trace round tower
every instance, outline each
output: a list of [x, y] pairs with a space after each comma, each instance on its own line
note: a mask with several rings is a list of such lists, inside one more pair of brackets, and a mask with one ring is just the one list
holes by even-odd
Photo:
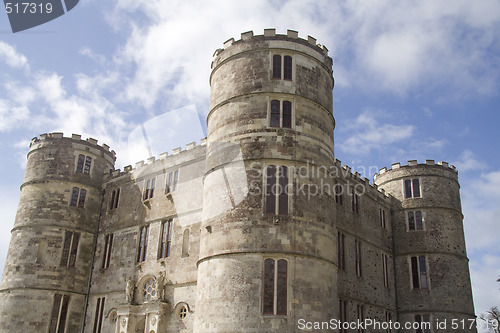
[[[399, 322], [430, 321], [434, 328], [442, 332], [477, 332], [469, 328], [469, 319], [475, 318], [472, 297], [467, 255], [465, 245], [459, 189], [458, 174], [454, 166], [450, 166], [445, 161], [435, 164], [433, 160], [427, 160], [425, 164], [417, 164], [417, 161], [409, 161], [409, 165], [402, 166], [398, 163], [392, 165], [392, 170], [383, 169], [375, 178], [375, 184], [394, 197], [395, 201], [392, 212], [395, 268]], [[447, 322], [446, 326], [437, 326], [442, 324], [445, 319]], [[451, 327], [453, 322], [461, 326]]]
[[336, 242], [331, 197], [317, 189], [331, 180], [321, 172], [332, 163], [334, 154], [333, 141], [334, 119], [332, 113], [332, 91], [333, 87], [332, 62], [325, 47], [316, 44], [316, 40], [310, 36], [307, 40], [299, 38], [296, 31], [288, 30], [287, 35], [277, 35], [274, 29], [266, 29], [264, 35], [254, 36], [252, 31], [242, 34], [241, 40], [230, 39], [216, 53], [212, 64], [210, 109], [207, 119], [208, 128], [207, 145], [207, 168], [204, 179], [203, 219], [198, 266], [198, 290], [195, 313], [194, 332], [295, 332], [300, 318], [310, 321], [327, 321], [336, 316], [337, 290]]
[[97, 231], [102, 197], [102, 182], [104, 174], [114, 168], [115, 154], [107, 145], [99, 146], [94, 139], [81, 140], [80, 135], [74, 135], [70, 138], [65, 138], [62, 133], [50, 133], [33, 139], [31, 143], [17, 212], [0, 289], [0, 331], [11, 332], [35, 331], [40, 332], [79, 332], [81, 328], [94, 248], [94, 238]]

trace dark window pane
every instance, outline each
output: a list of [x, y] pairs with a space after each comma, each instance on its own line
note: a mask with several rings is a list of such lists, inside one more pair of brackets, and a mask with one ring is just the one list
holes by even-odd
[[172, 191], [175, 191], [177, 187], [179, 174], [179, 170], [176, 170], [174, 174], [174, 178]]
[[85, 159], [85, 156], [81, 154], [78, 157], [77, 167], [76, 168], [76, 172], [78, 172], [82, 173], [83, 171], [83, 167]]
[[102, 324], [104, 311], [105, 299], [105, 297], [104, 296], [101, 300], [101, 303], [99, 311], [99, 317], [98, 327], [97, 333], [101, 333]]
[[114, 207], [114, 202], [116, 193], [115, 189], [112, 193], [110, 203], [109, 208], [111, 211]]
[[144, 193], [144, 200], [147, 200], [149, 197], [150, 184], [151, 180], [148, 179], [146, 183], [146, 185]]
[[424, 256], [420, 256], [419, 259], [420, 278], [420, 287], [423, 288], [427, 288], [427, 278], [426, 265], [426, 261]]
[[103, 256], [101, 268], [106, 268], [107, 255], [109, 240], [109, 235], [106, 235], [105, 237], [105, 241], [103, 249]]
[[84, 206], [85, 201], [86, 197], [86, 191], [85, 189], [81, 189], [80, 192], [80, 194], [78, 202], [78, 207], [83, 208]]
[[417, 211], [415, 212], [416, 224], [416, 229], [418, 230], [422, 230], [423, 228], [422, 216], [422, 212], [421, 211]]
[[405, 188], [405, 198], [411, 198], [412, 196], [411, 184], [411, 180], [405, 180], [404, 184]]
[[85, 160], [85, 164], [83, 172], [85, 174], [90, 174], [91, 163], [92, 159], [90, 156], [87, 156]]
[[265, 214], [276, 214], [276, 167], [272, 165], [267, 167], [266, 177], [267, 176], [266, 182], [265, 205]]
[[271, 103], [270, 127], [280, 127], [280, 102], [277, 100], [272, 100]]
[[279, 194], [279, 215], [288, 215], [288, 168], [285, 166], [281, 166], [279, 170], [280, 170], [279, 177], [279, 188], [277, 193]]
[[68, 267], [74, 267], [75, 265], [78, 248], [80, 233], [75, 233], [74, 232], [73, 237], [71, 248], [69, 259]]
[[172, 232], [173, 225], [172, 220], [169, 220], [167, 223], [167, 235], [166, 252], [166, 257], [169, 257], [170, 255], [171, 244]]
[[53, 309], [52, 310], [51, 319], [49, 329], [49, 333], [55, 333], [56, 331], [59, 318], [59, 313], [62, 295], [61, 297], [61, 294], [55, 294], [54, 297]]
[[413, 288], [419, 288], [419, 283], [418, 266], [417, 257], [411, 257], [411, 270], [412, 282]]
[[281, 79], [281, 55], [274, 55], [273, 58], [273, 78], [276, 79]]
[[287, 101], [283, 101], [283, 118], [282, 127], [287, 128], [291, 128], [292, 126], [292, 106], [291, 102]]
[[97, 300], [95, 312], [94, 321], [93, 333], [96, 333], [97, 331], [98, 323], [99, 319], [100, 307], [101, 298], [98, 298]]
[[266, 259], [264, 265], [264, 282], [263, 305], [263, 314], [274, 314], [274, 277], [275, 261], [272, 259]]
[[60, 266], [67, 266], [68, 264], [69, 254], [71, 243], [73, 233], [69, 231], [66, 231], [65, 234], [65, 238], [64, 240], [62, 254], [61, 259]]
[[287, 313], [287, 260], [279, 260], [278, 263], [277, 289], [277, 315], [286, 315]]
[[292, 57], [290, 56], [284, 56], [284, 79], [287, 80], [292, 80]]
[[64, 294], [62, 302], [60, 315], [58, 329], [58, 333], [64, 333], [65, 331], [65, 326], [68, 308], [69, 300], [69, 296]]
[[74, 187], [72, 191], [72, 195], [70, 203], [71, 206], [75, 206], [76, 207], [77, 205], [79, 192], [79, 188], [78, 187]]
[[408, 212], [408, 218], [409, 230], [415, 230], [415, 223], [414, 212]]
[[119, 199], [120, 193], [120, 189], [118, 189], [116, 190], [116, 194], [114, 208], [117, 208], [118, 206]]
[[420, 190], [419, 183], [419, 179], [413, 179], [413, 197], [418, 198], [416, 197], [420, 197]]

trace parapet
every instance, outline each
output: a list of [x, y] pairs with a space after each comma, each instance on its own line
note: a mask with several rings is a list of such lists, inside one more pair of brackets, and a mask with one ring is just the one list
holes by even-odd
[[[264, 34], [260, 35], [254, 35], [254, 31], [248, 31], [241, 34], [241, 39], [237, 40], [231, 38], [224, 42], [224, 47], [216, 50], [214, 53], [214, 57], [218, 56], [224, 51], [228, 49], [233, 45], [239, 44], [239, 43], [251, 40], [286, 40], [296, 42], [309, 47], [320, 53], [323, 56], [329, 59], [328, 53], [328, 49], [324, 45], [318, 44], [316, 38], [307, 35], [307, 39], [299, 37], [298, 31], [288, 29], [286, 34], [276, 34], [276, 29], [271, 28], [269, 29], [264, 29]], [[212, 65], [213, 68], [213, 62]]]
[[186, 149], [182, 150], [182, 147], [173, 148], [171, 156], [167, 151], [159, 154], [158, 158], [154, 156], [150, 157], [146, 161], [142, 160], [135, 163], [135, 166], [129, 165], [125, 166], [123, 170], [117, 169], [111, 172], [111, 175], [113, 178], [132, 173], [136, 178], [138, 174], [141, 174], [144, 168], [148, 168], [158, 166], [161, 168], [165, 167], [166, 161], [172, 160], [176, 158], [181, 158], [185, 157], [188, 158], [185, 154], [190, 151], [194, 151], [199, 148], [206, 146], [206, 138], [200, 139], [200, 144], [198, 145], [194, 142], [186, 143]]
[[98, 145], [98, 140], [91, 138], [87, 138], [86, 140], [82, 140], [80, 134], [74, 134], [70, 137], [64, 137], [63, 132], [55, 132], [49, 133], [40, 134], [39, 138], [34, 136], [29, 146], [30, 152], [34, 150], [42, 147], [44, 143], [47, 143], [54, 140], [66, 140], [71, 141], [75, 143], [82, 144], [99, 149], [97, 150], [102, 151], [112, 158], [113, 163], [116, 159], [116, 154], [114, 150], [110, 150], [110, 147], [106, 144]]
[[458, 171], [454, 165], [451, 165], [447, 162], [441, 161], [436, 164], [434, 160], [427, 159], [424, 163], [420, 163], [416, 160], [409, 160], [407, 165], [403, 165], [399, 162], [392, 164], [392, 168], [384, 167], [378, 171], [380, 172], [374, 175], [374, 180], [378, 180], [376, 178], [388, 172], [399, 169], [403, 168], [420, 167], [424, 166], [439, 167], [452, 171], [456, 174], [458, 174]]

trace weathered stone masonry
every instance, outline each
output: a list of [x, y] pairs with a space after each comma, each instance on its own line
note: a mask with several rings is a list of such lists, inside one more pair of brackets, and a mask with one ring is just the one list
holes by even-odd
[[[181, 149], [125, 167], [123, 171], [114, 169], [115, 153], [93, 139], [82, 140], [78, 134], [66, 139], [61, 133], [44, 134], [31, 142], [25, 177], [0, 291], [0, 331], [5, 332], [300, 332], [300, 322], [331, 322], [331, 318], [349, 322], [368, 318], [380, 321], [414, 322], [475, 318], [463, 231], [457, 171], [445, 162], [395, 164], [376, 175], [373, 184], [334, 158], [333, 72], [328, 50], [312, 37], [301, 39], [296, 31], [288, 30], [286, 35], [277, 35], [274, 29], [265, 29], [264, 35], [254, 36], [252, 32], [243, 33], [240, 40], [229, 39], [214, 55], [210, 79], [211, 91], [207, 138]], [[385, 329], [366, 328], [365, 332], [389, 332]], [[322, 331], [354, 332], [358, 329]], [[403, 327], [399, 332], [417, 332]]]

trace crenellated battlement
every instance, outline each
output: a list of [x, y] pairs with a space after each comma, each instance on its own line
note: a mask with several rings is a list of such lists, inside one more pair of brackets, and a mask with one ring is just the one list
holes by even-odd
[[370, 179], [366, 177], [361, 177], [360, 173], [356, 171], [353, 172], [350, 166], [346, 165], [342, 165], [342, 163], [339, 159], [335, 158], [334, 161], [334, 165], [340, 172], [343, 179], [351, 179], [355, 181], [360, 184], [363, 184], [365, 187], [365, 189], [376, 192], [378, 195], [382, 195], [384, 197], [388, 197], [384, 189], [379, 189], [375, 183], [370, 183]]
[[187, 143], [184, 150], [180, 147], [175, 148], [172, 150], [172, 154], [165, 152], [159, 154], [158, 158], [154, 156], [151, 157], [146, 160], [142, 160], [135, 163], [135, 166], [129, 165], [125, 166], [123, 170], [117, 169], [111, 172], [111, 177], [115, 178], [124, 175], [124, 174], [135, 173], [146, 167], [153, 167], [157, 164], [162, 166], [170, 160], [176, 158], [200, 148], [206, 147], [206, 138], [203, 138], [198, 145], [195, 141]]
[[64, 134], [61, 132], [54, 132], [52, 133], [46, 133], [42, 134], [38, 137], [34, 137], [30, 143], [29, 147], [30, 151], [41, 148], [45, 142], [56, 139], [72, 140], [76, 143], [84, 144], [92, 146], [100, 150], [102, 150], [109, 155], [115, 160], [116, 158], [116, 154], [114, 150], [110, 150], [110, 146], [104, 143], [101, 145], [98, 144], [98, 140], [93, 138], [87, 138], [86, 140], [82, 140], [81, 135], [73, 133], [71, 137], [64, 137]]
[[374, 180], [376, 180], [378, 176], [380, 176], [388, 172], [399, 169], [404, 168], [414, 167], [421, 166], [432, 166], [441, 167], [447, 169], [454, 172], [454, 173], [458, 174], [458, 171], [454, 165], [450, 165], [448, 162], [440, 161], [436, 163], [435, 160], [427, 159], [424, 163], [420, 163], [419, 164], [417, 160], [409, 160], [407, 165], [401, 165], [401, 162], [393, 163], [391, 168], [383, 167], [385, 168], [380, 169], [378, 173], [374, 175]]
[[[253, 40], [258, 41], [260, 40], [289, 41], [295, 42], [308, 47], [316, 51], [326, 58], [331, 59], [328, 54], [328, 50], [326, 46], [317, 43], [317, 39], [309, 35], [305, 38], [299, 37], [298, 32], [299, 31], [288, 29], [286, 34], [277, 34], [275, 28], [270, 28], [268, 29], [264, 29], [264, 33], [261, 35], [254, 35], [254, 31], [249, 31], [241, 33], [241, 38], [238, 40], [231, 38], [224, 42], [224, 47], [216, 50], [213, 55], [215, 59], [217, 57], [224, 51], [230, 49], [233, 45], [237, 45], [244, 42]], [[214, 67], [214, 63], [212, 63], [212, 68]]]

